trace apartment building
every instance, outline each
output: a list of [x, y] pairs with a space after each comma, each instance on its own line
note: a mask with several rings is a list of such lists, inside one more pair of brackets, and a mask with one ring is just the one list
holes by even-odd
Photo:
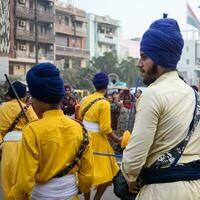
[[106, 52], [116, 51], [116, 52], [119, 57], [120, 51], [120, 22], [117, 20], [112, 19], [108, 16], [100, 16], [93, 14], [88, 14], [87, 17], [88, 22], [87, 31], [87, 38], [88, 36], [87, 43], [87, 47], [89, 48], [90, 52], [90, 58], [101, 56]]
[[182, 33], [184, 40], [184, 45], [180, 61], [179, 62], [177, 68], [181, 76], [185, 79], [187, 83], [191, 85], [195, 85], [200, 86], [200, 32], [195, 30], [184, 30], [186, 31], [182, 31]]
[[[54, 23], [55, 17], [54, 2], [50, 0], [17, 0], [15, 1], [10, 1], [12, 5], [13, 9], [13, 14], [12, 14], [10, 23], [13, 34], [11, 37], [12, 46], [11, 50], [11, 54], [9, 57], [9, 75], [17, 75], [21, 76], [25, 75], [32, 65], [35, 64], [36, 58], [35, 59], [36, 53], [36, 39], [35, 35], [36, 25], [36, 21], [37, 19], [38, 41], [38, 62], [54, 62], [54, 43], [55, 39], [54, 30]], [[35, 5], [37, 10], [37, 18], [35, 18]]]
[[88, 63], [90, 54], [88, 49], [86, 49], [86, 15], [85, 11], [79, 9], [74, 7], [71, 5], [58, 2], [56, 2], [55, 5], [56, 18], [55, 23], [55, 48], [56, 64], [61, 68], [86, 67]]

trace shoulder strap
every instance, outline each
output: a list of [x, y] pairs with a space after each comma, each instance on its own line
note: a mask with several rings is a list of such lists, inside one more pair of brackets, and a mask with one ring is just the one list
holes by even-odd
[[82, 121], [86, 113], [90, 108], [92, 105], [101, 100], [106, 100], [106, 98], [105, 97], [102, 97], [95, 99], [88, 104], [83, 110], [81, 116]]
[[200, 110], [200, 101], [199, 96], [196, 91], [194, 91], [195, 95], [195, 106], [192, 120], [190, 124], [188, 133], [184, 139], [177, 145], [169, 151], [160, 156], [151, 166], [151, 168], [157, 168], [170, 167], [175, 166], [183, 153], [197, 125], [200, 120], [199, 116]]
[[81, 122], [77, 120], [74, 121], [78, 122], [82, 127], [83, 131], [83, 140], [81, 144], [78, 152], [76, 156], [70, 165], [68, 165], [65, 169], [58, 172], [54, 177], [54, 178], [57, 177], [57, 178], [60, 177], [67, 175], [69, 172], [70, 171], [74, 168], [77, 163], [81, 158], [83, 154], [83, 153], [88, 145], [89, 144], [89, 140], [87, 130], [86, 130]]
[[24, 112], [23, 111], [22, 109], [20, 112], [14, 120], [12, 124], [10, 126], [6, 132], [6, 133], [10, 132], [14, 129], [18, 122], [19, 122], [20, 118], [24, 116], [24, 113], [25, 112], [26, 112], [28, 108], [30, 105], [31, 104], [26, 104], [28, 105], [24, 106], [23, 110], [24, 108]]

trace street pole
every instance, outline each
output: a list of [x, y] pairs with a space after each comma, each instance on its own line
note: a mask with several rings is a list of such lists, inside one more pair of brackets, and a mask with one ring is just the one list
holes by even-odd
[[37, 65], [38, 61], [38, 25], [37, 10], [37, 0], [35, 0], [35, 62]]

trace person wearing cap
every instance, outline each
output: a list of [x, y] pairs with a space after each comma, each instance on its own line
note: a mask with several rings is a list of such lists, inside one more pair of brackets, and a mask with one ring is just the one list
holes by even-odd
[[[197, 113], [195, 115], [196, 95], [192, 88], [180, 79], [177, 72], [177, 64], [180, 59], [184, 44], [180, 30], [177, 21], [173, 19], [164, 18], [155, 21], [143, 35], [140, 46], [140, 55], [139, 66], [143, 81], [148, 87], [138, 100], [136, 110], [137, 110], [134, 127], [131, 138], [123, 154], [121, 169], [126, 180], [129, 186], [129, 191], [138, 193], [138, 186], [140, 189], [138, 194], [136, 200], [193, 200], [200, 200], [200, 132], [198, 124]], [[195, 118], [194, 128], [190, 131], [189, 128], [193, 118], [193, 114]], [[188, 133], [191, 136], [187, 145]]]
[[[105, 153], [110, 154], [114, 154], [113, 150], [108, 140], [108, 138], [119, 144], [121, 143], [121, 138], [119, 138], [112, 132], [111, 123], [111, 114], [110, 103], [104, 97], [108, 84], [109, 80], [108, 76], [104, 73], [101, 72], [94, 75], [93, 83], [97, 91], [88, 96], [81, 102], [79, 112], [79, 117], [90, 134], [93, 152]], [[96, 155], [94, 153], [94, 180], [93, 185], [97, 187], [97, 190], [94, 199], [96, 200], [100, 200], [107, 187], [119, 170], [115, 157], [104, 156]], [[85, 195], [86, 200], [87, 199], [91, 198], [89, 193]], [[84, 111], [88, 108], [87, 112]]]
[[[9, 96], [10, 100], [0, 106], [0, 138], [2, 145], [2, 149], [1, 172], [1, 180], [2, 186], [3, 196], [5, 200], [8, 198], [8, 194], [10, 191], [11, 187], [15, 184], [16, 180], [17, 170], [17, 163], [19, 155], [19, 151], [21, 143], [22, 133], [22, 129], [27, 123], [24, 115], [20, 115], [20, 117], [18, 117], [21, 112], [20, 106], [10, 85], [7, 94]], [[34, 121], [38, 119], [32, 107], [25, 104], [26, 96], [26, 85], [25, 85], [19, 81], [16, 81], [11, 84], [16, 91], [20, 99], [21, 104], [24, 109], [29, 122]], [[16, 123], [12, 123], [15, 121], [16, 119]]]
[[46, 199], [50, 200], [61, 199], [66, 200], [77, 195], [78, 191], [83, 192], [87, 192], [89, 191], [93, 181], [93, 166], [92, 153], [90, 144], [88, 144], [83, 152], [82, 157], [79, 158], [77, 164], [67, 173], [62, 174], [62, 170], [66, 169], [75, 159], [84, 138], [82, 125], [65, 116], [63, 112], [59, 107], [60, 102], [64, 96], [64, 83], [60, 76], [60, 73], [56, 66], [50, 63], [41, 63], [34, 66], [28, 71], [26, 79], [27, 79], [28, 86], [32, 99], [33, 108], [39, 117], [39, 120], [28, 124], [23, 130], [23, 135], [20, 156], [18, 164], [18, 174], [16, 184], [12, 188], [9, 194], [9, 199], [23, 199], [42, 200]]

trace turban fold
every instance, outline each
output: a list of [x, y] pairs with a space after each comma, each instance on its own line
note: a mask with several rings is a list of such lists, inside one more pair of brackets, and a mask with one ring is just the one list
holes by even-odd
[[109, 80], [108, 76], [104, 73], [100, 72], [102, 73], [99, 73], [95, 74], [95, 75], [92, 81], [96, 89], [97, 90], [106, 89], [108, 85], [109, 81]]
[[147, 56], [152, 59], [155, 63], [162, 66], [163, 67], [171, 69], [176, 69], [177, 64], [180, 59], [182, 53], [182, 49], [184, 44], [177, 21], [173, 19], [163, 18], [152, 23], [148, 30], [145, 32], [142, 38], [140, 46], [140, 51], [141, 51]]
[[[20, 82], [20, 81], [16, 81], [12, 83], [12, 85], [17, 93], [20, 99], [21, 98], [22, 98], [26, 96], [26, 85]], [[8, 93], [7, 94], [12, 98], [10, 99], [15, 99], [16, 97], [11, 87], [11, 85], [8, 90]]]
[[60, 77], [60, 73], [56, 66], [50, 63], [42, 63], [34, 66], [29, 70], [26, 77], [30, 93], [33, 97], [43, 102], [51, 104], [56, 104], [60, 102], [64, 95], [64, 84], [62, 78]]

